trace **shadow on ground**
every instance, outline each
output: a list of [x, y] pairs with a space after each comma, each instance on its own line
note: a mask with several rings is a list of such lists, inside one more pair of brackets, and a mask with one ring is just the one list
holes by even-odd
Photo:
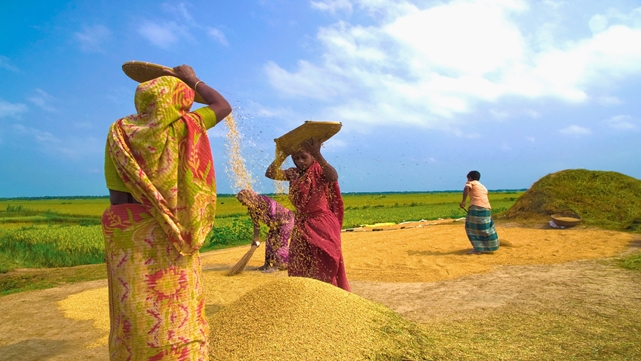
[[0, 360], [48, 360], [67, 351], [68, 342], [63, 340], [33, 339], [28, 339], [16, 343], [3, 346], [0, 346]]

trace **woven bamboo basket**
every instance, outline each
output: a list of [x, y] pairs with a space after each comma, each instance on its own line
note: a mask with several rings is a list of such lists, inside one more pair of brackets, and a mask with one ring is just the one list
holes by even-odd
[[297, 151], [300, 145], [304, 140], [312, 138], [318, 138], [323, 143], [339, 132], [342, 126], [341, 122], [321, 121], [308, 121], [310, 120], [304, 122], [304, 124], [294, 129], [281, 137], [274, 139], [278, 148], [287, 154], [292, 154]]
[[582, 218], [576, 214], [566, 213], [560, 213], [551, 215], [552, 220], [556, 225], [566, 227], [570, 227], [578, 225], [582, 222]]
[[[137, 61], [127, 61], [122, 66], [123, 72], [132, 79], [140, 83], [144, 82], [166, 75], [163, 71], [164, 69], [169, 70], [173, 70], [171, 68], [160, 65], [147, 62]], [[202, 104], [206, 104], [206, 102], [196, 91], [194, 101]]]

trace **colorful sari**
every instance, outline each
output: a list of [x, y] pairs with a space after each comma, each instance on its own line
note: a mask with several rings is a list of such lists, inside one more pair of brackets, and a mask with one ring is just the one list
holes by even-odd
[[282, 269], [287, 267], [289, 256], [289, 239], [294, 223], [294, 216], [291, 211], [268, 196], [258, 194], [252, 190], [244, 189], [238, 192], [237, 198], [248, 208], [250, 217], [254, 226], [255, 237], [260, 228], [260, 224], [264, 222], [269, 228], [265, 242], [265, 266], [270, 267], [277, 266]]
[[342, 226], [344, 211], [343, 203], [338, 182], [329, 183], [325, 180], [321, 166], [316, 161], [300, 177], [294, 167], [285, 172], [290, 182], [290, 187], [289, 197], [296, 210], [294, 225], [290, 242], [288, 276], [295, 276], [312, 278], [332, 284], [350, 292], [350, 287], [346, 276], [341, 246], [341, 239], [340, 234]]
[[107, 140], [107, 150], [120, 177], [134, 198], [142, 204], [113, 205], [104, 212], [102, 220], [108, 273], [111, 329], [109, 340], [110, 360], [154, 361], [167, 360], [207, 360], [209, 330], [204, 310], [205, 305], [198, 251], [213, 226], [216, 200], [213, 160], [205, 127], [200, 115], [188, 112], [193, 102], [194, 91], [176, 77], [161, 77], [138, 85], [135, 98], [137, 114], [120, 119], [111, 126]]
[[256, 206], [248, 210], [254, 224], [261, 222], [267, 225], [269, 229], [267, 235], [265, 245], [265, 264], [271, 266], [287, 267], [289, 259], [289, 239], [294, 223], [294, 216], [292, 212], [274, 200], [267, 196], [261, 195], [256, 195]]
[[471, 205], [469, 208], [465, 223], [465, 229], [468, 237], [475, 251], [482, 252], [496, 251], [499, 247], [499, 240], [491, 214], [491, 209]]

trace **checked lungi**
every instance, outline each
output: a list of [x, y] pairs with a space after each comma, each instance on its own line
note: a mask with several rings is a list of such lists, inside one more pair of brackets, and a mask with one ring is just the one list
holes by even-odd
[[499, 240], [491, 214], [491, 209], [478, 207], [479, 206], [470, 206], [466, 217], [465, 228], [467, 235], [475, 251], [483, 252], [492, 251], [496, 251], [499, 247]]

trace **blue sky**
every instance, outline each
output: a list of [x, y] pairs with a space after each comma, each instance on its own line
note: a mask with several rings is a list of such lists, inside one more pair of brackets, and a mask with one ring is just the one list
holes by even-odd
[[[343, 129], [322, 148], [327, 159], [338, 169], [342, 191], [351, 192], [461, 190], [467, 172], [475, 168], [483, 174], [481, 180], [489, 189], [521, 189], [552, 172], [576, 168], [615, 171], [641, 179], [641, 91], [641, 1], [549, 1], [489, 0], [449, 1], [322, 0], [153, 1], [21, 1], [3, 3], [0, 13], [0, 197], [106, 195], [103, 172], [105, 134], [111, 122], [134, 112], [133, 97], [136, 83], [123, 74], [121, 64], [128, 60], [142, 60], [170, 66], [190, 64], [202, 80], [220, 91], [231, 102], [242, 136], [243, 156], [260, 192], [274, 192], [274, 184], [261, 176], [274, 155], [274, 139], [307, 120], [342, 121]], [[227, 127], [222, 123], [209, 132], [216, 165], [219, 193], [237, 192], [228, 174], [226, 139]]]

